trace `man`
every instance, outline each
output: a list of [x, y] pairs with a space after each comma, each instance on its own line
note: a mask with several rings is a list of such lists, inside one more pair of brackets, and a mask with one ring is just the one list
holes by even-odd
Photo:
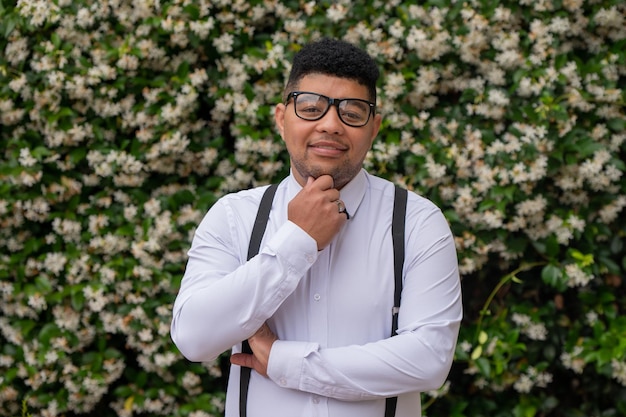
[[[381, 126], [381, 116], [376, 113], [376, 83], [379, 73], [375, 62], [363, 51], [343, 41], [324, 39], [305, 46], [295, 57], [282, 102], [275, 108], [275, 122], [290, 155], [291, 175], [278, 185], [259, 254], [247, 261], [248, 242], [265, 186], [224, 196], [211, 208], [199, 226], [189, 253], [189, 262], [173, 309], [172, 338], [182, 353], [191, 361], [210, 361], [232, 347], [231, 368], [226, 401], [226, 417], [239, 416], [240, 367], [252, 368], [246, 402], [248, 417], [326, 416], [331, 417], [384, 417], [387, 397], [397, 397], [396, 417], [420, 416], [420, 392], [440, 388], [450, 369], [462, 314], [460, 285], [453, 236], [440, 210], [427, 200], [411, 192], [408, 196], [405, 233], [405, 254], [402, 297], [397, 335], [391, 338], [394, 291], [394, 270], [391, 232], [394, 184], [367, 173], [361, 166]], [[241, 341], [248, 339], [253, 354], [241, 353]]]

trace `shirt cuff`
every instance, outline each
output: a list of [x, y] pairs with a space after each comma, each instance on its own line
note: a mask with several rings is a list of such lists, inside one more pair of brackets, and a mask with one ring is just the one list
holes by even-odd
[[267, 374], [270, 379], [283, 388], [300, 389], [300, 381], [303, 369], [303, 361], [309, 354], [318, 350], [320, 346], [316, 343], [293, 341], [284, 341], [278, 340], [273, 343], [268, 361]]
[[317, 242], [301, 228], [291, 221], [287, 221], [269, 241], [263, 251], [272, 255], [276, 255], [288, 262], [293, 270], [300, 271], [308, 270], [313, 263], [317, 260], [318, 253], [317, 248]]

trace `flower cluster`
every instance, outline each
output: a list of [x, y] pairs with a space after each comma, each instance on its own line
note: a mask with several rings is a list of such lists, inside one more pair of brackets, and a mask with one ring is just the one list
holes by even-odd
[[382, 69], [377, 105], [384, 118], [382, 130], [365, 161], [366, 169], [430, 198], [442, 208], [455, 235], [465, 290], [466, 319], [461, 330], [456, 367], [443, 390], [427, 393], [424, 409], [430, 415], [474, 416], [498, 408], [520, 415], [548, 415], [558, 406], [562, 414], [613, 415], [626, 407], [617, 394], [624, 384], [626, 353], [625, 289], [626, 125], [626, 6], [620, 0], [453, 1], [406, 4], [400, 1], [334, 2], [255, 0], [68, 1], [19, 0], [0, 7], [0, 360], [0, 415], [18, 415], [23, 400], [41, 416], [89, 413], [96, 408], [104, 415], [205, 416], [221, 415], [224, 405], [222, 363], [190, 364], [181, 357], [169, 339], [170, 313], [194, 230], [208, 208], [224, 193], [279, 180], [288, 173], [288, 157], [273, 124], [274, 105], [279, 102], [292, 55], [307, 41], [324, 36], [339, 37], [366, 48]]

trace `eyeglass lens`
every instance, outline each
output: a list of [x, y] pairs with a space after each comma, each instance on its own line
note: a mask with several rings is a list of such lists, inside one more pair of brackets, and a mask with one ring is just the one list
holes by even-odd
[[334, 100], [322, 95], [310, 93], [299, 93], [294, 95], [296, 116], [306, 120], [317, 120], [323, 117], [329, 109], [332, 100], [337, 105], [339, 117], [345, 124], [356, 127], [365, 125], [368, 122], [371, 111], [371, 107], [367, 101], [358, 99], [348, 99]]

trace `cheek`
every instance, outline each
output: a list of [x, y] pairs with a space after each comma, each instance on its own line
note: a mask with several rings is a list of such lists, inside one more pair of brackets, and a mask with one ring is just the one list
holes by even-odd
[[310, 126], [296, 121], [290, 120], [286, 117], [283, 133], [283, 138], [285, 142], [296, 144], [300, 144], [305, 142], [307, 137], [310, 135]]
[[302, 146], [303, 140], [299, 139], [303, 137], [301, 130], [293, 126], [293, 124], [286, 124], [283, 133], [282, 138], [289, 152], [292, 153], [298, 148]]
[[372, 145], [373, 141], [366, 139], [365, 139], [360, 142], [358, 146], [357, 151], [361, 157], [362, 155], [363, 159], [370, 149]]

